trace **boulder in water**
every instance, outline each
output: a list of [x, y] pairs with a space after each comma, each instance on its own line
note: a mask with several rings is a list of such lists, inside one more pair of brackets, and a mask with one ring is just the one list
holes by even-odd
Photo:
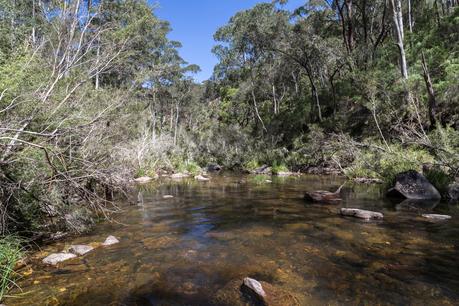
[[441, 199], [441, 196], [437, 189], [421, 174], [415, 171], [411, 170], [398, 174], [396, 177], [396, 182], [394, 187], [390, 189], [387, 194], [389, 197], [393, 197], [411, 199], [417, 200], [432, 199]]
[[376, 212], [365, 210], [353, 208], [341, 208], [340, 210], [340, 214], [344, 216], [349, 216], [358, 218], [366, 220], [377, 219], [383, 219], [383, 214], [379, 212]]
[[104, 242], [104, 243], [101, 244], [104, 246], [108, 246], [119, 243], [119, 240], [115, 237], [111, 235], [109, 236], [108, 236]]
[[202, 182], [206, 181], [208, 181], [211, 179], [206, 177], [205, 177], [201, 175], [198, 175], [193, 178], [198, 181], [204, 181]]
[[451, 219], [451, 216], [447, 215], [437, 214], [422, 214], [422, 217], [427, 219], [431, 221], [445, 221]]
[[69, 249], [69, 253], [70, 252], [76, 255], [84, 255], [89, 252], [95, 249], [94, 248], [94, 247], [87, 245], [71, 245]]
[[289, 292], [271, 284], [263, 281], [260, 282], [254, 279], [248, 277], [245, 278], [241, 287], [241, 291], [247, 295], [253, 303], [257, 305], [276, 306], [298, 306], [300, 305], [297, 299]]
[[249, 289], [254, 297], [259, 300], [264, 301], [267, 295], [262, 286], [261, 283], [254, 279], [247, 277], [243, 279], [243, 286], [244, 286]]
[[74, 254], [70, 253], [66, 253], [62, 252], [63, 253], [55, 253], [51, 254], [45, 258], [43, 259], [43, 263], [51, 265], [56, 265], [61, 262], [78, 257]]
[[344, 185], [343, 183], [335, 192], [333, 192], [320, 190], [318, 191], [314, 191], [306, 192], [304, 196], [304, 199], [309, 202], [321, 203], [326, 204], [336, 204], [340, 203], [342, 199], [341, 198], [340, 194], [341, 190]]
[[173, 179], [180, 179], [189, 177], [189, 174], [185, 173], [175, 173], [170, 176]]

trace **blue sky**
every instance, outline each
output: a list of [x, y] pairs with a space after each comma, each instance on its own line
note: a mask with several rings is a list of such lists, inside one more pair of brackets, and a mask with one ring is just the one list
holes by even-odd
[[[183, 45], [180, 51], [181, 57], [191, 64], [196, 64], [200, 66], [202, 71], [195, 76], [196, 81], [202, 81], [208, 79], [212, 74], [214, 65], [217, 63], [217, 59], [212, 55], [211, 50], [215, 43], [213, 39], [213, 35], [218, 28], [227, 23], [231, 16], [241, 10], [251, 8], [256, 4], [262, 2], [271, 2], [271, 0], [164, 0], [149, 0], [150, 4], [158, 6], [155, 11], [156, 15], [165, 20], [169, 21], [173, 30], [169, 35], [169, 39], [180, 41]], [[305, 0], [290, 0], [287, 6], [288, 9], [295, 8], [305, 3]]]

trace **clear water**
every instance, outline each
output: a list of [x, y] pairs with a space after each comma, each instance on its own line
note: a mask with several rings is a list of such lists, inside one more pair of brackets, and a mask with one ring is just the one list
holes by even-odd
[[[38, 254], [36, 262], [21, 271], [24, 276], [17, 284], [23, 289], [14, 291], [20, 296], [5, 301], [9, 305], [248, 305], [237, 288], [244, 277], [251, 276], [288, 292], [302, 305], [459, 305], [459, 208], [445, 204], [425, 203], [421, 209], [409, 203], [394, 204], [384, 200], [379, 186], [348, 185], [343, 188], [343, 203], [338, 206], [311, 205], [304, 202], [302, 198], [305, 191], [325, 189], [333, 191], [341, 184], [340, 178], [305, 176], [298, 178], [273, 178], [272, 184], [246, 176], [218, 175], [209, 182], [182, 181], [166, 183], [158, 187], [144, 188], [132, 197], [139, 200], [138, 204], [124, 207], [124, 211], [114, 217], [117, 222], [99, 224], [92, 234], [47, 246]], [[110, 234], [120, 238], [120, 244], [97, 249], [83, 257], [62, 263], [57, 268], [42, 265], [39, 259], [48, 253], [62, 250], [66, 245], [102, 241]], [[369, 222], [340, 217], [337, 212], [341, 206], [364, 208], [385, 213], [385, 221]], [[431, 210], [452, 215], [452, 220], [440, 223], [428, 222], [419, 217], [419, 213]], [[162, 199], [165, 194], [175, 195], [173, 199]]]

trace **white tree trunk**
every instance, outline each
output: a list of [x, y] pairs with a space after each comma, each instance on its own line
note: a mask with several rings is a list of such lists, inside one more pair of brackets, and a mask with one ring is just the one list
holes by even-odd
[[404, 46], [404, 37], [403, 20], [402, 11], [401, 0], [390, 0], [393, 12], [394, 27], [396, 39], [396, 43], [399, 50], [400, 64], [401, 73], [403, 78], [408, 80], [408, 68], [406, 60], [406, 56]]

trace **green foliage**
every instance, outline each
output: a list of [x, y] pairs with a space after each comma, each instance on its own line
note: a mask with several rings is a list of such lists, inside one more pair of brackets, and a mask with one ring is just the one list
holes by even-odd
[[454, 178], [439, 167], [434, 167], [432, 168], [427, 170], [423, 173], [430, 183], [435, 186], [438, 191], [442, 194], [446, 194], [448, 187], [454, 180]]
[[414, 147], [404, 147], [394, 144], [387, 150], [383, 151], [375, 148], [371, 150], [367, 149], [362, 150], [357, 153], [354, 161], [349, 167], [345, 169], [345, 174], [352, 178], [362, 177], [371, 178], [378, 178], [383, 180], [388, 185], [392, 185], [397, 174], [410, 170], [422, 171], [422, 165], [434, 162], [434, 157], [424, 150]]
[[17, 237], [11, 236], [4, 236], [0, 238], [0, 270], [1, 274], [0, 281], [0, 302], [2, 301], [9, 289], [16, 285], [14, 281], [18, 275], [14, 272], [14, 268], [16, 264], [23, 256], [24, 252], [23, 245], [23, 241]]
[[277, 174], [281, 172], [287, 172], [289, 171], [288, 167], [284, 164], [283, 163], [279, 163], [275, 162], [272, 166], [272, 172], [273, 174]]

